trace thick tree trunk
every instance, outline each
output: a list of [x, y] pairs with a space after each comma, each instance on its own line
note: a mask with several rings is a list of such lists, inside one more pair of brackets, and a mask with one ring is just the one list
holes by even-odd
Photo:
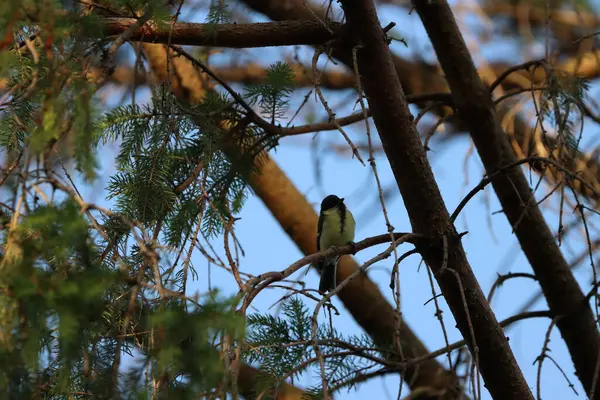
[[356, 42], [347, 47], [358, 46], [358, 68], [373, 118], [407, 210], [414, 232], [426, 235], [430, 240], [418, 248], [425, 261], [432, 270], [462, 334], [467, 342], [485, 382], [486, 387], [495, 399], [534, 399], [503, 333], [467, 261], [459, 236], [455, 230], [436, 183], [423, 146], [417, 132], [401, 85], [395, 70], [383, 30], [380, 25], [376, 10], [371, 0], [342, 0], [341, 3], [352, 33]]

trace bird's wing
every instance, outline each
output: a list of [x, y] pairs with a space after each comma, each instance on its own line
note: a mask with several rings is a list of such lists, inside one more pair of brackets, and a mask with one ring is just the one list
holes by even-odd
[[352, 213], [349, 210], [348, 212], [348, 216], [349, 222], [346, 223], [349, 223], [351, 226], [352, 233], [351, 231], [352, 241], [353, 241], [355, 237], [355, 232], [356, 222], [354, 218]]
[[318, 224], [317, 238], [316, 245], [317, 251], [319, 251], [321, 250], [320, 245], [320, 240], [323, 228], [324, 218], [322, 214], [319, 215]]

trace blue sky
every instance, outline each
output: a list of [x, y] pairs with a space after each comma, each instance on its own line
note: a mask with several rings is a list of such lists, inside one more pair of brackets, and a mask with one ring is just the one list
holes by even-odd
[[[492, 217], [493, 231], [499, 242], [494, 243], [485, 215], [486, 209], [478, 197], [466, 210], [466, 224], [461, 217], [456, 226], [461, 231], [466, 230], [467, 223], [469, 234], [462, 240], [471, 265], [486, 294], [495, 280], [497, 272], [531, 271], [520, 253], [511, 264], [503, 262], [513, 250], [516, 243], [504, 216], [500, 214]], [[243, 270], [254, 273], [282, 269], [303, 256], [259, 200], [251, 197], [242, 213], [236, 230], [247, 252], [242, 265]], [[434, 315], [435, 309], [432, 302], [424, 305], [432, 296], [426, 271], [422, 268], [418, 271], [419, 257], [410, 257], [400, 266], [401, 280], [402, 310], [405, 320], [431, 350], [443, 347], [444, 343], [439, 323]], [[464, 185], [462, 166], [456, 159], [461, 159], [468, 149], [469, 144], [465, 137], [448, 143], [445, 155], [433, 162], [434, 172], [448, 206], [452, 211], [462, 197], [461, 189]], [[532, 364], [539, 353], [548, 321], [537, 320], [524, 322], [510, 333], [511, 345], [531, 386], [535, 382], [537, 370]], [[288, 175], [310, 200], [317, 202], [322, 197], [312, 194], [313, 178], [303, 166], [311, 165], [310, 153], [284, 143], [275, 157]], [[356, 190], [356, 177], [365, 172], [358, 162], [331, 160], [325, 168], [325, 185], [331, 193], [347, 196]], [[516, 279], [508, 282], [497, 293], [493, 306], [498, 319], [503, 319], [512, 315], [536, 287], [526, 281]], [[386, 399], [384, 385], [388, 388], [394, 399], [399, 379], [389, 378], [373, 380], [361, 386], [357, 392], [344, 393], [336, 397], [343, 399], [364, 398], [366, 393]], [[378, 285], [388, 300], [393, 304], [389, 282], [393, 260], [389, 259], [371, 267], [369, 275]], [[357, 240], [385, 232], [385, 223], [380, 212], [367, 218], [357, 219]], [[410, 230], [406, 212], [401, 201], [397, 199], [387, 205], [391, 222], [399, 231]], [[561, 386], [559, 376], [547, 363], [543, 379], [552, 382], [552, 394], [564, 399], [571, 393], [566, 384]], [[360, 334], [361, 330], [348, 313], [342, 311], [342, 315], [334, 317], [334, 326], [343, 332]], [[253, 303], [260, 310], [264, 310], [278, 299], [282, 292], [274, 290], [263, 292]], [[451, 342], [462, 339], [444, 302], [440, 299], [443, 306], [445, 322]], [[568, 358], [559, 336], [553, 334], [552, 353], [558, 360], [565, 360], [561, 365], [565, 368]], [[371, 203], [349, 196], [347, 203], [357, 216]], [[382, 158], [378, 163], [383, 181], [390, 181], [393, 175]], [[358, 253], [356, 260], [365, 262], [384, 247]], [[317, 287], [319, 277], [313, 271], [304, 278], [308, 287]], [[481, 172], [475, 165], [469, 168], [473, 185], [478, 182]], [[235, 289], [231, 279], [223, 275], [224, 288]], [[376, 194], [375, 188], [365, 190], [365, 197], [369, 199]], [[492, 196], [491, 209], [499, 210], [497, 201]], [[256, 236], [256, 228], [262, 225], [261, 231], [270, 233]], [[333, 299], [337, 308], [344, 309], [339, 300]], [[316, 377], [305, 382], [314, 384]]]
[[[318, 147], [322, 150], [314, 153], [313, 135], [285, 139], [272, 155], [278, 164], [318, 211], [318, 204], [325, 195], [332, 193], [344, 198], [357, 219], [356, 240], [387, 232], [377, 199], [377, 191], [369, 166], [365, 167], [345, 153], [341, 155], [325, 150], [330, 144], [345, 145], [338, 131], [319, 133]], [[499, 273], [531, 271], [503, 214], [490, 214], [501, 209], [490, 187], [469, 203], [457, 221], [457, 230], [469, 232], [462, 241], [472, 268], [486, 295]], [[283, 269], [303, 256], [258, 198], [250, 195], [236, 225], [236, 233], [246, 252], [239, 269], [254, 274]], [[441, 143], [433, 141], [429, 158], [448, 209], [451, 213], [467, 192], [480, 181], [483, 171], [478, 156], [471, 153], [471, 142], [466, 134]], [[410, 257], [400, 265], [402, 309], [405, 320], [431, 351], [444, 346], [443, 335], [436, 317], [433, 302], [425, 303], [432, 297], [427, 274], [418, 257]], [[541, 349], [550, 320], [544, 319], [525, 320], [506, 332], [512, 348], [529, 384], [535, 392], [537, 364], [533, 364]], [[392, 50], [404, 56], [418, 54], [428, 61], [435, 60], [416, 14], [392, 13], [390, 7], [382, 7], [381, 23], [385, 25], [392, 20], [398, 23], [395, 33], [407, 39], [409, 48], [395, 42]], [[526, 279], [512, 279], [497, 291], [492, 306], [499, 320], [512, 316], [539, 287], [531, 281]], [[386, 203], [392, 225], [399, 231], [409, 231], [410, 227], [405, 208], [399, 195], [388, 163], [382, 153], [377, 154], [378, 171], [385, 188], [390, 188], [396, 195]], [[355, 391], [339, 393], [337, 399], [396, 398], [398, 390], [398, 377], [370, 380]], [[556, 367], [548, 361], [544, 362], [541, 397], [561, 399], [573, 398], [574, 394]], [[551, 333], [551, 355], [562, 367], [581, 397], [585, 397], [557, 329]], [[386, 298], [393, 304], [392, 293], [388, 286], [393, 259], [391, 258], [370, 267], [369, 275], [379, 286]], [[511, 55], [509, 62], [518, 62], [515, 43], [498, 41], [482, 47], [483, 54], [489, 62]], [[271, 48], [245, 51], [241, 59], [255, 59], [266, 65], [281, 59], [282, 49]], [[211, 283], [227, 294], [234, 294], [238, 288], [232, 276], [214, 267], [211, 272]], [[340, 93], [327, 92], [330, 104], [337, 106], [338, 117], [355, 111], [353, 101], [348, 101], [351, 90]], [[334, 318], [335, 327], [346, 334], [363, 332], [335, 298], [334, 303], [342, 313]], [[190, 293], [208, 290], [206, 261], [197, 254], [192, 258], [200, 278], [189, 287]], [[253, 306], [264, 312], [285, 293], [280, 290], [265, 290], [255, 299]], [[582, 249], [582, 236], [577, 234], [567, 238], [563, 248], [568, 260]], [[450, 342], [461, 339], [450, 312], [440, 297]], [[554, 198], [545, 212], [548, 223], [555, 232], [559, 222], [555, 210], [558, 203]], [[312, 270], [307, 276], [302, 270], [293, 277], [305, 280], [308, 287], [317, 287], [319, 277]], [[354, 142], [366, 142], [363, 125], [357, 124], [348, 129]], [[584, 288], [589, 287], [590, 261], [576, 272]], [[306, 109], [311, 109], [319, 120], [326, 118], [325, 110], [312, 97]], [[386, 247], [382, 246], [358, 253], [356, 260], [363, 263]], [[322, 187], [316, 185], [314, 160], [316, 153], [321, 160]], [[97, 186], [87, 191], [86, 201], [103, 203]], [[292, 115], [308, 89], [297, 91], [290, 110]], [[105, 179], [113, 169], [110, 152], [103, 158]], [[319, 377], [307, 375], [299, 383], [300, 387], [317, 384]], [[215, 65], [227, 63], [232, 58], [225, 55], [213, 58]], [[312, 51], [300, 50], [300, 59], [310, 60]], [[222, 238], [213, 241], [217, 249], [222, 248]], [[188, 20], [201, 22], [203, 15], [199, 14]], [[533, 309], [546, 309], [542, 299]], [[299, 116], [294, 122], [297, 126], [305, 121]], [[283, 54], [292, 55], [291, 49], [285, 49]], [[483, 399], [490, 398], [484, 388]], [[403, 397], [410, 392], [404, 388]], [[260, 16], [256, 16], [256, 20], [266, 20]], [[570, 209], [567, 218], [573, 215]]]

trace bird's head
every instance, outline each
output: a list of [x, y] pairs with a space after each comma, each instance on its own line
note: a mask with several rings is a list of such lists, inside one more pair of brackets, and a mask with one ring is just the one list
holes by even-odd
[[345, 198], [340, 198], [335, 195], [328, 195], [328, 196], [324, 198], [321, 204], [321, 212], [333, 209], [343, 203], [344, 199]]

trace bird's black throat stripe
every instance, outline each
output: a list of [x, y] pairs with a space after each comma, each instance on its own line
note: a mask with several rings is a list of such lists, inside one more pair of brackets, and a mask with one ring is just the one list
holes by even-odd
[[317, 241], [316, 245], [317, 251], [320, 251], [321, 249], [320, 244], [320, 240], [322, 233], [324, 221], [324, 216], [322, 212], [322, 210], [320, 214], [319, 213], [318, 224], [317, 237]]
[[340, 202], [338, 208], [338, 212], [340, 215], [340, 233], [343, 233], [344, 231], [346, 219], [346, 207], [344, 203], [342, 202]]

